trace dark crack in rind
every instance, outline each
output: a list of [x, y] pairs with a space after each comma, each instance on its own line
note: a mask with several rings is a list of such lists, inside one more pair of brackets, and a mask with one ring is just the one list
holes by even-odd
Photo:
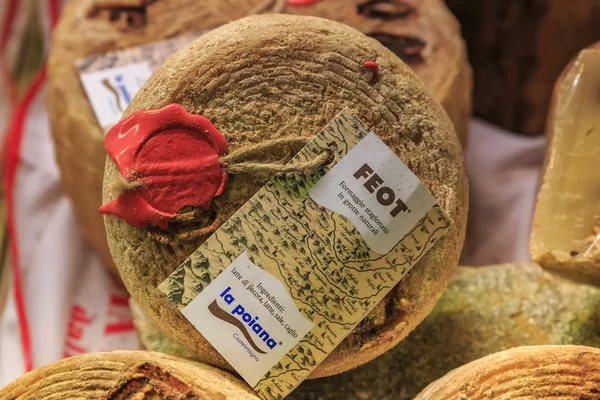
[[401, 36], [380, 32], [367, 33], [368, 36], [377, 40], [383, 45], [392, 51], [405, 62], [410, 65], [421, 64], [425, 62], [423, 52], [426, 46], [426, 42], [419, 38], [407, 36]]
[[200, 399], [194, 388], [169, 372], [156, 365], [149, 363], [144, 363], [132, 368], [126, 372], [122, 380], [103, 397], [99, 400], [126, 400], [133, 399], [138, 400], [159, 398], [166, 400], [195, 400]]
[[127, 27], [132, 28], [142, 28], [146, 26], [147, 22], [147, 7], [158, 0], [140, 0], [138, 5], [133, 6], [129, 4], [120, 6], [118, 1], [108, 1], [96, 0], [88, 10], [87, 15], [88, 18], [103, 18], [112, 23], [123, 21], [125, 21]]
[[368, 18], [375, 18], [387, 20], [398, 19], [405, 19], [412, 15], [415, 11], [415, 8], [411, 6], [402, 0], [369, 0], [362, 3], [357, 6], [357, 13]]

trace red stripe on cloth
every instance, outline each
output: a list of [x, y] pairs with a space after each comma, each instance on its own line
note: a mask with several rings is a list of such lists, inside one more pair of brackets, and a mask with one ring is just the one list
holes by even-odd
[[29, 108], [46, 79], [46, 68], [43, 67], [19, 104], [15, 108], [6, 139], [6, 151], [5, 190], [7, 206], [7, 222], [10, 241], [15, 302], [19, 321], [21, 338], [26, 371], [33, 369], [33, 362], [30, 333], [22, 286], [19, 250], [14, 215], [14, 201], [15, 181], [20, 159], [20, 149], [22, 141], [25, 122]]
[[[26, 119], [30, 106], [43, 86], [46, 79], [46, 66], [43, 66], [26, 92], [23, 98], [16, 106], [12, 115], [5, 142], [6, 150], [5, 179], [4, 183], [7, 206], [7, 222], [12, 262], [14, 293], [21, 338], [25, 369], [30, 372], [33, 368], [33, 358], [30, 332], [22, 284], [19, 250], [14, 214], [14, 197], [16, 176], [20, 161], [20, 153]], [[55, 27], [59, 14], [59, 5], [58, 0], [48, 0], [51, 27]]]
[[48, 5], [50, 17], [51, 28], [55, 27], [57, 23], [59, 18], [60, 10], [59, 0], [48, 0]]
[[114, 295], [114, 294], [110, 296], [110, 304], [113, 305], [124, 307], [129, 307], [129, 296], [124, 296]]
[[114, 334], [121, 333], [130, 332], [135, 330], [135, 328], [132, 321], [130, 321], [125, 323], [107, 324], [105, 328], [105, 334]]

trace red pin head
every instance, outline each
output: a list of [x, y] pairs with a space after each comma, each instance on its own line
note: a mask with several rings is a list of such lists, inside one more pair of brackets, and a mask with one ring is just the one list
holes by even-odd
[[375, 74], [378, 72], [379, 68], [379, 66], [377, 62], [373, 61], [367, 61], [363, 63], [363, 66], [368, 69]]

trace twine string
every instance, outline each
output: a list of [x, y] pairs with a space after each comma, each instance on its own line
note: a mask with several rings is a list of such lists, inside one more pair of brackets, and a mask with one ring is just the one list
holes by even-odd
[[231, 164], [252, 158], [264, 154], [266, 151], [275, 150], [285, 147], [297, 147], [306, 145], [312, 139], [309, 137], [293, 137], [289, 138], [282, 138], [265, 141], [238, 149], [220, 158], [222, 163], [227, 163]]
[[325, 164], [329, 160], [329, 155], [327, 152], [323, 152], [315, 158], [311, 160], [289, 164], [273, 163], [266, 163], [246, 162], [234, 164], [231, 164], [224, 169], [231, 174], [256, 173], [264, 173], [287, 174], [294, 173], [309, 172]]
[[123, 175], [119, 174], [118, 173], [118, 177], [114, 184], [114, 187], [117, 192], [123, 192], [129, 190], [133, 190], [142, 186], [143, 186], [143, 182], [135, 180], [133, 181], [128, 181]]
[[256, 173], [286, 174], [290, 173], [309, 172], [325, 164], [329, 159], [329, 153], [325, 150], [313, 159], [287, 164], [283, 162], [275, 163], [262, 163], [249, 161], [245, 161], [265, 153], [275, 150], [305, 145], [313, 139], [309, 137], [293, 137], [291, 138], [283, 138], [266, 141], [241, 148], [225, 156], [221, 157], [220, 161], [224, 166], [225, 171], [232, 174]]
[[[280, 162], [264, 163], [252, 161], [247, 161], [269, 152], [306, 145], [313, 138], [307, 137], [294, 137], [290, 138], [283, 138], [270, 140], [240, 148], [220, 158], [221, 165], [226, 172], [230, 174], [281, 174], [306, 173], [314, 170], [326, 164], [330, 160], [330, 155], [328, 151], [323, 151], [316, 157], [310, 160], [286, 164], [283, 160]], [[119, 174], [113, 184], [116, 192], [121, 193], [130, 190], [134, 190], [143, 186], [143, 182], [138, 180], [129, 181], [123, 175]]]

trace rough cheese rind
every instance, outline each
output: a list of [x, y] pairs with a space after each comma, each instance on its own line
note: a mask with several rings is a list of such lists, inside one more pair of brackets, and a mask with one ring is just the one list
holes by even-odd
[[481, 400], [544, 399], [548, 398], [565, 399], [597, 399], [600, 394], [600, 349], [582, 346], [547, 346], [518, 347], [502, 352], [493, 354], [456, 369], [437, 381], [431, 384], [414, 399], [416, 400]]
[[[411, 400], [430, 383], [440, 378], [452, 370], [486, 355], [525, 345], [580, 345], [600, 347], [600, 289], [590, 286], [577, 284], [544, 271], [539, 265], [532, 263], [471, 267], [459, 267], [446, 291], [434, 309], [412, 333], [392, 350], [371, 362], [340, 375], [305, 382], [289, 396], [293, 400], [334, 400], [340, 398], [355, 400], [370, 398], [381, 400]], [[144, 346], [150, 350], [181, 354], [187, 351], [162, 334], [142, 315], [134, 311], [136, 328]]]
[[104, 353], [94, 353], [75, 356], [36, 369], [15, 380], [0, 391], [0, 400], [18, 399], [24, 400], [72, 399], [138, 400], [164, 398], [181, 398], [201, 400], [259, 400], [250, 388], [232, 375], [212, 367], [180, 358], [158, 353], [135, 351], [115, 351]]

